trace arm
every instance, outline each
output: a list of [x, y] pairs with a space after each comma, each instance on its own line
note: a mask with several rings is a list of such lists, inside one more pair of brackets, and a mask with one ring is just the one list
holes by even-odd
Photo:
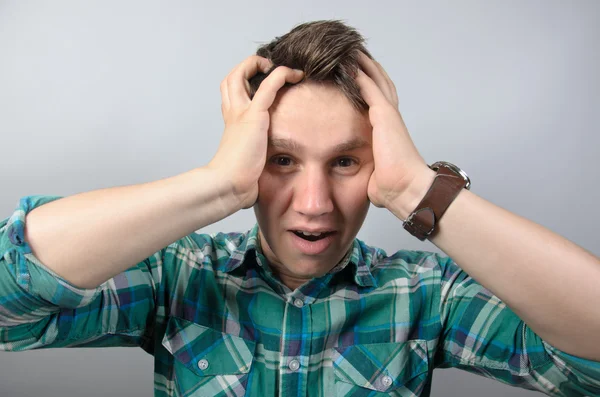
[[170, 178], [139, 185], [112, 188], [83, 193], [52, 202], [35, 209], [28, 214], [24, 238], [34, 255], [51, 270], [78, 287], [93, 288], [164, 247], [196, 230], [220, 220], [243, 208], [254, 205], [258, 191], [257, 182], [266, 162], [267, 132], [269, 124], [269, 109], [275, 98], [277, 91], [287, 83], [298, 83], [304, 73], [280, 66], [262, 82], [252, 101], [246, 89], [247, 79], [260, 71], [268, 71], [273, 64], [265, 58], [252, 55], [235, 68], [221, 84], [223, 115], [226, 127], [217, 153], [208, 165]]
[[[504, 301], [537, 333], [549, 343], [573, 355], [600, 361], [600, 345], [597, 338], [600, 333], [600, 291], [597, 287], [600, 280], [600, 262], [598, 258], [564, 238], [530, 221], [494, 205], [463, 188], [439, 222], [437, 235], [430, 240], [456, 261], [461, 268]], [[400, 219], [405, 219], [417, 206], [431, 185], [435, 174], [427, 165], [414, 146], [398, 110], [398, 99], [395, 87], [381, 65], [362, 54], [357, 79], [362, 94], [369, 106], [369, 116], [373, 129], [373, 146], [375, 169], [369, 183], [369, 198], [375, 205], [387, 208]]]
[[79, 194], [54, 201], [38, 207], [27, 214], [24, 238], [39, 261], [74, 285], [84, 288], [94, 288], [173, 242], [200, 228], [215, 222], [235, 212], [237, 203], [227, 180], [209, 168], [198, 168], [170, 178], [144, 184], [104, 189]]
[[164, 180], [138, 185], [98, 190], [65, 198], [37, 196], [23, 198], [12, 216], [0, 222], [0, 350], [22, 350], [43, 347], [86, 346], [125, 346], [142, 343], [153, 332], [157, 299], [162, 291], [162, 268], [186, 264], [189, 258], [181, 258], [179, 249], [198, 249], [197, 239], [187, 235], [204, 226], [217, 221], [240, 209], [252, 206], [257, 198], [259, 177], [265, 164], [267, 147], [268, 110], [280, 88], [287, 83], [297, 83], [304, 75], [288, 68], [278, 66], [263, 82], [251, 101], [246, 90], [247, 79], [259, 70], [268, 71], [273, 66], [266, 58], [251, 56], [236, 67], [222, 83], [223, 111], [226, 127], [219, 149], [208, 165]]
[[[494, 205], [464, 188], [447, 210], [438, 225], [438, 231], [431, 241], [453, 259], [462, 269], [501, 299], [541, 337], [553, 346], [573, 355], [593, 360], [600, 361], [600, 345], [597, 340], [600, 333], [600, 292], [598, 288], [600, 281], [600, 261], [594, 255], [566, 239], [535, 223]], [[436, 173], [431, 170], [426, 170], [422, 177], [414, 180], [413, 184], [390, 205], [392, 212], [401, 219], [405, 219], [425, 195]]]
[[[442, 284], [440, 316], [442, 323], [442, 359], [437, 361], [436, 366], [457, 366], [524, 387], [533, 387], [552, 395], [598, 395], [600, 391], [600, 347], [597, 342], [600, 331], [600, 309], [597, 304], [600, 297], [597, 286], [600, 276], [600, 261], [594, 255], [543, 227], [491, 204], [469, 191], [462, 190], [438, 223], [438, 234], [430, 240], [451, 257], [466, 273], [453, 272]], [[363, 97], [369, 105], [369, 117], [373, 130], [373, 147], [375, 167], [368, 186], [369, 198], [374, 205], [387, 208], [400, 219], [405, 219], [417, 206], [431, 185], [434, 175], [416, 149], [398, 111], [398, 99], [395, 86], [381, 65], [361, 54], [361, 67], [356, 78]], [[470, 275], [464, 284], [453, 274]]]

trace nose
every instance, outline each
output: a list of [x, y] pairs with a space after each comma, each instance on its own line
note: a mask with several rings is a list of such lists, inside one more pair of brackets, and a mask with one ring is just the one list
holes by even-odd
[[319, 169], [313, 168], [314, 169], [305, 168], [297, 177], [294, 189], [294, 195], [292, 207], [294, 211], [309, 217], [317, 217], [332, 212], [334, 208], [332, 197], [332, 185], [326, 173]]

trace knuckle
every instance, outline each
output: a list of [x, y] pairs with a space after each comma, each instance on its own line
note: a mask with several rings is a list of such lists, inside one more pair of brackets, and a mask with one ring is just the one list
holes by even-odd
[[275, 81], [285, 80], [287, 76], [291, 75], [292, 71], [292, 69], [288, 67], [284, 66], [279, 66], [274, 70], [272, 71], [269, 77], [264, 81], [268, 83], [269, 84], [273, 84], [274, 80]]
[[277, 67], [274, 72], [276, 72], [280, 74], [286, 74], [292, 71], [292, 69], [291, 68], [286, 66], [281, 65]]
[[252, 67], [254, 67], [254, 65], [259, 65], [267, 59], [265, 58], [257, 55], [253, 55], [249, 57], [244, 61], [244, 68], [246, 69]]

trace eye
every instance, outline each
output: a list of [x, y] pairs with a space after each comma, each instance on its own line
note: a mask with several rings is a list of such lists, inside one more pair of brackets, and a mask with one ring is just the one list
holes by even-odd
[[278, 155], [271, 158], [271, 163], [272, 163], [278, 166], [284, 166], [282, 167], [290, 166], [292, 163], [292, 159], [286, 156], [284, 156]]
[[335, 160], [335, 165], [340, 167], [345, 168], [350, 167], [357, 164], [357, 161], [349, 157], [342, 157]]

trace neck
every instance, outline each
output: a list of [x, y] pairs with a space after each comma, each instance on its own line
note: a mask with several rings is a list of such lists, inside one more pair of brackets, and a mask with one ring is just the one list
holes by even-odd
[[262, 231], [259, 231], [259, 245], [263, 254], [266, 258], [273, 273], [282, 283], [293, 291], [311, 279], [312, 279], [312, 276], [299, 276], [292, 273], [280, 262], [264, 238]]
[[273, 272], [280, 281], [289, 288], [293, 291], [311, 279], [312, 278], [306, 278], [295, 276], [290, 274], [286, 274], [286, 273], [282, 268], [275, 264], [270, 263], [272, 267]]

